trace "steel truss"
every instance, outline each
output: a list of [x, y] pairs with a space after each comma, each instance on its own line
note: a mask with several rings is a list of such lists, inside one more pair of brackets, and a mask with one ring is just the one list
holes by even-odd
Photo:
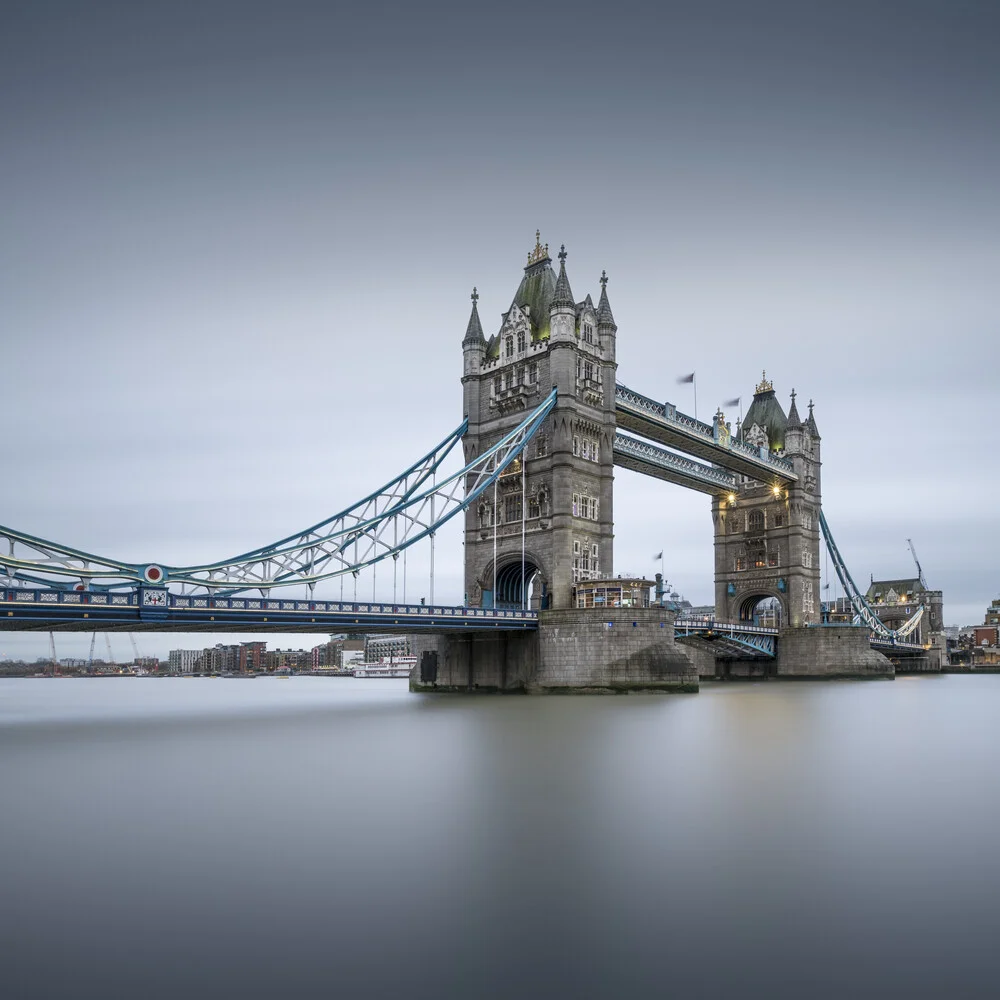
[[855, 613], [854, 622], [868, 627], [875, 638], [887, 640], [893, 643], [910, 635], [921, 621], [926, 607], [922, 604], [918, 610], [901, 628], [894, 630], [887, 627], [879, 618], [854, 582], [836, 545], [824, 515], [821, 510], [819, 518], [825, 541], [838, 576]]
[[772, 628], [711, 621], [691, 620], [678, 618], [675, 622], [675, 636], [679, 639], [691, 637], [714, 642], [729, 649], [736, 656], [751, 654], [771, 658], [775, 657], [775, 641], [778, 635], [778, 630]]
[[437, 482], [438, 470], [467, 430], [467, 420], [424, 457], [392, 481], [349, 508], [295, 535], [224, 561], [192, 566], [173, 566], [163, 563], [133, 564], [97, 556], [0, 526], [0, 542], [7, 551], [0, 553], [0, 587], [30, 584], [69, 589], [104, 590], [139, 584], [151, 586], [179, 585], [181, 594], [200, 589], [219, 595], [257, 589], [265, 594], [273, 587], [306, 586], [311, 596], [317, 582], [359, 571], [389, 557], [395, 559], [408, 547], [425, 538], [433, 539], [436, 530], [479, 498], [518, 457], [555, 405], [557, 391], [553, 392], [504, 437], [460, 470]]

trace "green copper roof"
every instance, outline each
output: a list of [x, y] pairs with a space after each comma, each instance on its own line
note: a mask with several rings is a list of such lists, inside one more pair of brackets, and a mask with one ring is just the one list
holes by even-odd
[[551, 266], [551, 259], [547, 258], [524, 269], [524, 274], [511, 304], [522, 308], [527, 305], [530, 310], [530, 321], [532, 341], [545, 340], [549, 337], [550, 311], [556, 287], [556, 278]]
[[[511, 303], [511, 309], [515, 306], [521, 309], [528, 307], [532, 343], [547, 340], [550, 332], [550, 310], [556, 286], [556, 277], [551, 266], [551, 259], [546, 254], [524, 268], [524, 274]], [[489, 340], [487, 348], [487, 358], [495, 358], [499, 356], [500, 348], [500, 337], [494, 334]]]
[[755, 393], [752, 403], [743, 420], [741, 434], [745, 442], [754, 424], [766, 429], [768, 437], [769, 449], [773, 451], [784, 449], [787, 418], [771, 387]]

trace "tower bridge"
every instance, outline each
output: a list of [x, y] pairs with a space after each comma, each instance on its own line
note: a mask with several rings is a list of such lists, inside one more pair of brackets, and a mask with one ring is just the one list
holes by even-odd
[[[892, 663], [876, 649], [888, 648], [894, 656], [929, 657], [927, 643], [912, 642], [923, 607], [893, 628], [881, 620], [851, 578], [829, 531], [821, 503], [821, 440], [811, 401], [802, 420], [794, 391], [786, 414], [765, 374], [756, 386], [752, 405], [735, 431], [720, 410], [708, 424], [620, 382], [616, 361], [617, 330], [603, 273], [598, 301], [572, 294], [563, 247], [557, 271], [539, 234], [499, 329], [485, 337], [475, 289], [462, 348], [463, 421], [447, 438], [380, 490], [306, 530], [231, 559], [191, 566], [111, 560], [7, 528], [0, 528], [0, 629], [34, 630], [313, 631], [411, 631], [421, 667], [410, 683], [418, 690], [692, 690], [700, 676], [745, 671], [801, 676], [892, 676]], [[712, 623], [679, 622], [669, 607], [585, 607], [580, 586], [613, 577], [615, 466], [709, 495], [714, 529], [715, 619]], [[434, 545], [438, 529], [454, 516], [463, 518], [466, 600], [457, 608], [434, 602]], [[380, 563], [392, 568], [392, 602], [331, 601], [322, 589]], [[825, 541], [854, 613], [852, 623], [830, 626], [821, 621], [820, 537]], [[406, 604], [406, 553], [416, 543], [430, 548], [430, 600], [425, 607]], [[765, 600], [777, 607], [778, 629], [759, 628], [755, 610]], [[449, 472], [460, 444], [465, 466]], [[401, 561], [404, 598], [396, 600]]]

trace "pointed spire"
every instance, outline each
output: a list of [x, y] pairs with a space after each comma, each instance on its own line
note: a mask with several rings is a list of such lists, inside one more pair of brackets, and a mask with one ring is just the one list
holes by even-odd
[[479, 296], [476, 288], [474, 287], [471, 297], [472, 301], [472, 309], [464, 340], [463, 341], [463, 347], [472, 346], [485, 346], [485, 340], [478, 312], [477, 304]]
[[608, 278], [605, 271], [602, 270], [602, 275], [600, 281], [602, 288], [601, 296], [598, 308], [598, 327], [616, 331], [617, 329], [611, 309], [606, 289]]
[[805, 425], [814, 438], [820, 438], [820, 437], [813, 413], [814, 404], [811, 399], [808, 404], [809, 412]]
[[559, 252], [560, 269], [555, 288], [552, 303], [552, 310], [562, 307], [575, 308], [575, 303], [566, 272], [566, 261], [567, 253], [563, 244]]
[[791, 405], [788, 414], [787, 427], [786, 429], [802, 427], [802, 422], [798, 412], [795, 400], [797, 395], [794, 389], [791, 392]]

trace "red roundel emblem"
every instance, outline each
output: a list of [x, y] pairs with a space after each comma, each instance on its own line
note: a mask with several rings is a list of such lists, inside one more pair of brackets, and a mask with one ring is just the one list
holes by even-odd
[[148, 565], [144, 571], [144, 577], [146, 582], [154, 584], [161, 583], [165, 575], [163, 570], [157, 565]]

